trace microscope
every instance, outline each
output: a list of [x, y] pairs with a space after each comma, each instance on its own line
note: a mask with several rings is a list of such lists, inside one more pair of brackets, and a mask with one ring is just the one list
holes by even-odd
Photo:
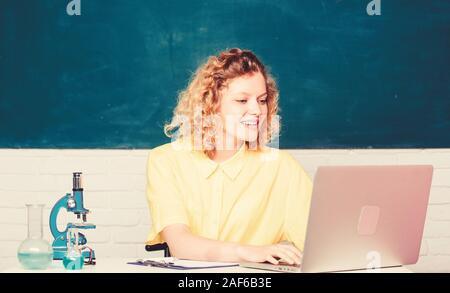
[[[68, 230], [71, 229], [77, 231], [83, 229], [96, 229], [95, 225], [90, 223], [86, 223], [87, 219], [86, 215], [89, 213], [89, 210], [84, 208], [83, 197], [83, 192], [81, 172], [73, 172], [73, 194], [68, 193], [56, 202], [51, 211], [49, 223], [50, 229], [54, 239], [52, 246], [53, 248], [53, 260], [62, 260], [67, 252], [68, 244], [72, 244], [67, 241], [74, 241], [67, 238]], [[62, 208], [77, 215], [77, 219], [82, 219], [82, 222], [74, 223], [68, 223], [65, 230], [61, 231], [58, 228], [57, 223], [57, 219], [59, 212]], [[87, 243], [86, 237], [81, 233], [76, 232], [78, 235], [78, 242], [76, 245], [81, 248], [81, 252], [88, 264], [95, 264], [95, 254], [93, 250], [86, 245]]]

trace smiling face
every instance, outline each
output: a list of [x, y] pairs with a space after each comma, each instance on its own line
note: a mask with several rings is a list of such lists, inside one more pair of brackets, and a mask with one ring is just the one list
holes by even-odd
[[210, 56], [205, 64], [198, 68], [186, 89], [180, 92], [178, 104], [175, 109], [172, 121], [164, 126], [164, 133], [174, 140], [180, 138], [189, 137], [195, 149], [203, 152], [210, 158], [220, 161], [232, 154], [245, 142], [251, 150], [261, 151], [268, 142], [273, 143], [273, 139], [277, 137], [280, 127], [278, 116], [278, 91], [275, 80], [255, 54], [249, 50], [244, 50], [237, 48], [232, 48], [214, 56]]
[[227, 87], [221, 91], [221, 98], [219, 112], [223, 122], [223, 137], [226, 141], [221, 143], [224, 146], [240, 146], [244, 141], [253, 142], [257, 140], [261, 126], [265, 124], [267, 117], [268, 108], [267, 103], [267, 95], [266, 82], [264, 76], [259, 72], [238, 77], [230, 81]]

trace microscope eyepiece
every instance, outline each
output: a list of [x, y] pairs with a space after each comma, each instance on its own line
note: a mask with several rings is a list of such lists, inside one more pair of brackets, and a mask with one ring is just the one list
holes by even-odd
[[82, 172], [74, 172], [73, 175], [73, 190], [81, 190], [83, 189], [82, 182], [82, 176], [81, 178]]

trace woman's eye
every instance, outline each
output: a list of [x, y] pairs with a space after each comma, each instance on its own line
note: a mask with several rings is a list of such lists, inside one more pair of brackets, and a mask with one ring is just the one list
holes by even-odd
[[245, 100], [236, 100], [237, 102], [241, 103], [245, 103], [248, 101], [244, 99]]
[[265, 99], [261, 100], [260, 99], [260, 103], [264, 104], [268, 101]]

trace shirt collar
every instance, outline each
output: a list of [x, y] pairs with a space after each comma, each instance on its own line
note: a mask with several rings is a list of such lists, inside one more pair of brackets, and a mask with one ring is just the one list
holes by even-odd
[[247, 157], [248, 153], [247, 148], [245, 143], [243, 143], [243, 144], [240, 148], [232, 157], [225, 161], [221, 163], [220, 164], [223, 170], [231, 180], [235, 179], [242, 169], [248, 156]]
[[[199, 150], [193, 150], [191, 146], [190, 153], [193, 159], [195, 165], [198, 170], [204, 178], [208, 178], [220, 167], [224, 172], [231, 180], [235, 179], [242, 169], [245, 163], [248, 153], [247, 148], [245, 142], [234, 155], [230, 158], [223, 162], [218, 163], [210, 159], [203, 151]], [[184, 140], [184, 143], [189, 145], [191, 143]]]

